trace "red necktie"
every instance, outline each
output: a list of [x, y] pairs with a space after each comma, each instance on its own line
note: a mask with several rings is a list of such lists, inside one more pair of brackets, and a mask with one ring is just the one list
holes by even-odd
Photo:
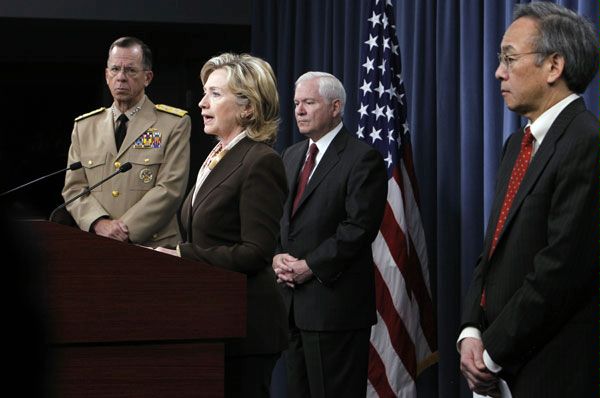
[[318, 147], [313, 143], [310, 147], [308, 156], [306, 160], [302, 169], [298, 184], [295, 198], [293, 204], [293, 206], [292, 217], [296, 211], [301, 198], [303, 194], [309, 179], [309, 177], [315, 165], [316, 156], [318, 152]]
[[488, 258], [490, 259], [496, 247], [499, 237], [507, 218], [510, 209], [520, 185], [523, 179], [531, 159], [534, 138], [528, 126], [523, 136], [521, 144], [521, 148], [511, 174], [508, 187], [501, 210], [494, 234], [492, 243]]
[[[488, 257], [491, 258], [498, 242], [500, 234], [504, 226], [509, 212], [517, 192], [526, 172], [531, 160], [534, 138], [528, 126], [523, 136], [521, 144], [521, 148], [511, 174], [508, 187], [497, 223]], [[482, 295], [480, 305], [485, 308], [486, 300], [484, 288]]]

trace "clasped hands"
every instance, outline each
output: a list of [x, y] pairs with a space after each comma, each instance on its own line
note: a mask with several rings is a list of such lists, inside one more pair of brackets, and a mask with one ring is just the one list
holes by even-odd
[[128, 241], [129, 237], [129, 233], [127, 225], [121, 220], [100, 219], [93, 226], [95, 234], [101, 236], [113, 239], [124, 242]]
[[494, 398], [501, 397], [498, 385], [499, 379], [495, 374], [488, 370], [484, 362], [483, 357], [484, 348], [481, 340], [473, 338], [467, 337], [460, 342], [460, 369], [464, 376], [467, 380], [469, 388], [473, 391], [481, 395], [487, 395]]
[[277, 254], [273, 259], [272, 266], [277, 278], [277, 283], [283, 283], [292, 288], [299, 284], [301, 284], [312, 278], [313, 274], [311, 270], [308, 266], [305, 260], [296, 258], [287, 253]]

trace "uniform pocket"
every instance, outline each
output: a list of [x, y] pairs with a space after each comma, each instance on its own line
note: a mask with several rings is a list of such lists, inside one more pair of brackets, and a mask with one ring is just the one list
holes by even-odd
[[128, 172], [129, 176], [129, 189], [136, 191], [145, 191], [150, 189], [155, 186], [156, 182], [157, 174], [164, 160], [164, 153], [156, 149], [133, 149], [127, 160], [132, 164], [132, 169]]
[[[107, 169], [103, 166], [105, 166], [107, 159], [107, 154], [82, 154], [81, 161], [84, 168], [87, 180], [89, 183], [89, 187], [99, 182], [108, 175], [103, 172]], [[97, 192], [102, 190], [102, 184], [91, 191]]]

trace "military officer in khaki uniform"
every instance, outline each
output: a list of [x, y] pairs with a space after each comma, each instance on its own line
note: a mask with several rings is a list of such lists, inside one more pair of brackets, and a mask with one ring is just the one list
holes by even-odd
[[153, 247], [162, 246], [173, 246], [180, 241], [177, 222], [175, 216], [185, 193], [189, 171], [191, 122], [185, 111], [163, 105], [155, 105], [145, 94], [145, 89], [153, 79], [151, 51], [141, 40], [131, 37], [124, 37], [115, 41], [110, 47], [105, 77], [114, 101], [111, 107], [98, 109], [75, 119], [68, 159], [69, 164], [80, 160], [84, 168], [67, 174], [62, 194], [66, 201], [114, 172], [124, 163], [129, 162], [134, 166], [130, 171], [118, 175], [96, 188], [91, 193], [73, 202], [67, 208], [81, 229], [103, 236]]

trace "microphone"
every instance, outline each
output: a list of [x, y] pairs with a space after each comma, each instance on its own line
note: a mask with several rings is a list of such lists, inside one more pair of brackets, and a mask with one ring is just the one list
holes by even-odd
[[82, 166], [81, 162], [75, 162], [68, 166], [67, 168], [56, 171], [47, 175], [41, 177], [29, 182], [9, 190], [4, 192], [0, 194], [0, 198], [1, 197], [13, 192], [47, 178], [57, 174], [71, 170], [71, 171], [80, 169]]
[[53, 210], [49, 217], [49, 220], [52, 221], [56, 212], [64, 208], [79, 198], [85, 195], [90, 193], [93, 189], [99, 186], [112, 178], [118, 174], [123, 173], [128, 171], [132, 168], [132, 164], [129, 162], [123, 164], [113, 173], [92, 186], [88, 187], [79, 194], [74, 197], [70, 199]]

